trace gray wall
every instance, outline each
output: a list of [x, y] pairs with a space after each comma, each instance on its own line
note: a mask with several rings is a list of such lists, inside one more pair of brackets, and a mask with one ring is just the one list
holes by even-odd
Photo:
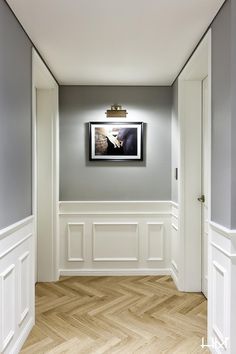
[[4, 1], [0, 0], [0, 229], [10, 225], [21, 219], [31, 215], [31, 128], [31, 46], [30, 42]]
[[[168, 87], [132, 87], [60, 86], [60, 200], [171, 200], [171, 121], [172, 89]], [[105, 111], [112, 103], [121, 103], [128, 111], [128, 117], [125, 121], [145, 121], [144, 162], [92, 162], [88, 161], [88, 129], [87, 122], [92, 121], [109, 121], [105, 116]]]
[[236, 108], [235, 104], [236, 100], [236, 51], [235, 47], [236, 25], [235, 26], [236, 8], [235, 1], [228, 0], [225, 4], [221, 11], [213, 23], [212, 28], [212, 220], [220, 224], [230, 228], [236, 228], [236, 158], [236, 145], [235, 141], [236, 131]]
[[178, 182], [175, 177], [175, 169], [178, 168], [178, 81], [176, 80], [173, 86], [173, 91], [172, 112], [172, 137], [171, 141], [172, 155], [172, 171], [171, 176], [172, 184], [171, 188], [172, 194], [172, 201], [178, 203]]

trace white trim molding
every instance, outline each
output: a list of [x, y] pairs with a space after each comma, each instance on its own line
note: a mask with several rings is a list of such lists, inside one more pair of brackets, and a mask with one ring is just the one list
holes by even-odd
[[236, 254], [235, 253], [231, 253], [225, 250], [214, 242], [211, 241], [211, 245], [218, 250], [223, 254], [231, 259], [235, 259], [236, 258]]
[[32, 223], [33, 219], [33, 215], [31, 215], [27, 217], [7, 227], [0, 230], [0, 239], [4, 239], [3, 238], [8, 236], [8, 235], [12, 234], [18, 230], [19, 230], [26, 225]]
[[176, 272], [178, 272], [178, 267], [175, 261], [173, 260], [172, 259], [171, 264], [172, 264], [174, 269], [175, 269]]
[[[85, 224], [84, 223], [80, 223], [76, 222], [78, 223], [68, 223], [67, 226], [67, 234], [68, 240], [67, 238], [68, 252], [68, 262], [83, 262], [84, 260], [84, 228]], [[77, 232], [76, 239], [77, 243], [77, 245], [75, 241], [72, 245], [72, 231], [71, 229], [76, 227], [79, 228], [79, 226], [82, 230], [78, 233], [78, 229]], [[73, 247], [73, 252], [76, 252], [80, 247], [80, 256], [77, 256], [75, 257], [71, 255], [72, 249]], [[81, 240], [77, 241], [79, 238], [79, 234], [81, 234], [80, 239]]]
[[[102, 275], [120, 274], [124, 275], [135, 274], [170, 274], [170, 241], [172, 206], [172, 202], [168, 201], [75, 201], [71, 202], [59, 202], [60, 247], [60, 274], [89, 275], [104, 274]], [[71, 257], [70, 248], [70, 238], [68, 235], [71, 225], [83, 225], [83, 236], [81, 236], [81, 229], [74, 233], [74, 240], [73, 257]]]
[[[20, 279], [19, 286], [19, 311], [19, 319], [18, 323], [20, 327], [21, 325], [28, 314], [29, 313], [30, 305], [30, 292], [31, 294], [30, 287], [30, 253], [27, 249], [27, 251], [19, 257], [19, 281]], [[24, 266], [25, 263], [25, 268]]]
[[104, 215], [102, 214], [111, 215], [170, 215], [170, 207], [172, 203], [171, 201], [59, 201], [59, 216], [68, 215]]
[[[148, 241], [148, 256], [147, 260], [150, 261], [164, 261], [165, 250], [164, 249], [165, 243], [164, 236], [163, 232], [164, 226], [163, 222], [147, 222], [147, 226], [148, 230], [147, 229]], [[156, 225], [159, 229], [155, 231], [154, 236], [151, 232], [151, 227], [155, 227]], [[154, 252], [157, 254], [150, 254]]]
[[15, 266], [16, 265], [12, 264], [0, 274], [1, 296], [1, 320], [0, 318], [1, 324], [1, 352], [2, 354], [13, 338], [15, 333], [16, 299], [14, 295], [16, 291], [15, 286], [16, 288], [15, 271]]
[[177, 202], [171, 201], [171, 205], [176, 208], [178, 209], [179, 208], [179, 204]]
[[168, 268], [149, 269], [139, 268], [138, 269], [134, 268], [129, 268], [119, 269], [115, 268], [113, 269], [109, 269], [103, 268], [105, 269], [60, 269], [59, 271], [61, 276], [138, 276], [153, 275], [160, 276], [171, 275], [170, 269]]
[[180, 290], [179, 279], [179, 267], [180, 259], [179, 261], [180, 253], [180, 243], [179, 222], [179, 204], [172, 202], [171, 224], [171, 240], [170, 244], [171, 256], [171, 260], [170, 264], [171, 274], [177, 288]]
[[[177, 232], [178, 230], [178, 226], [177, 226], [173, 223], [171, 224], [172, 228], [174, 228]], [[174, 215], [174, 217], [175, 217], [175, 216]]]
[[211, 221], [209, 222], [211, 223], [209, 223], [212, 229], [216, 230], [218, 232], [224, 236], [228, 238], [232, 238], [235, 237], [236, 239], [236, 230], [230, 229], [215, 222]]

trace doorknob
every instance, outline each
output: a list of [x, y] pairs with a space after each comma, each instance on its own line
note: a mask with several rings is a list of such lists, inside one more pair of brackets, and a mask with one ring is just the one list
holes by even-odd
[[204, 203], [205, 201], [205, 196], [203, 195], [200, 196], [202, 197], [197, 198], [199, 202]]

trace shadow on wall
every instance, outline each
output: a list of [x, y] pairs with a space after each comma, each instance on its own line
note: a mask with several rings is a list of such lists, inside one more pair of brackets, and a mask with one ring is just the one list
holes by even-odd
[[93, 166], [105, 167], [109, 166], [110, 167], [127, 167], [125, 166], [134, 167], [146, 167], [146, 144], [147, 128], [147, 124], [143, 122], [143, 161], [138, 161], [132, 160], [122, 161], [116, 160], [118, 161], [90, 161], [89, 158], [89, 123], [85, 123], [84, 125], [85, 133], [85, 155], [86, 167], [95, 167]]

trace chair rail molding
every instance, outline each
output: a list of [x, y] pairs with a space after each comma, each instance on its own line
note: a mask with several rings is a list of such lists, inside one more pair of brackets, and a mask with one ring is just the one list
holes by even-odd
[[60, 201], [59, 206], [60, 252], [60, 275], [140, 275], [153, 274], [162, 275], [170, 274], [170, 243], [172, 208], [172, 201]]

